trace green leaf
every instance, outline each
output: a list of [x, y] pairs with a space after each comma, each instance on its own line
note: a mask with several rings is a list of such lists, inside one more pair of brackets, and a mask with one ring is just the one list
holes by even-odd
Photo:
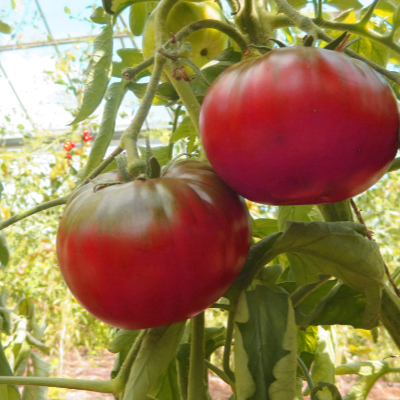
[[349, 9], [352, 8], [357, 10], [362, 8], [363, 6], [364, 5], [357, 0], [328, 0], [324, 2], [324, 3], [334, 7], [338, 9], [339, 10], [344, 11]]
[[389, 365], [387, 361], [368, 361], [366, 362], [361, 362], [343, 365], [338, 366], [335, 371], [336, 375], [351, 374], [356, 374], [360, 375], [356, 382], [348, 391], [345, 396], [345, 399], [350, 400], [367, 400], [369, 392], [378, 379], [379, 379], [390, 370]]
[[122, 82], [113, 83], [109, 86], [104, 97], [105, 97], [106, 103], [104, 108], [101, 122], [98, 133], [93, 143], [87, 164], [84, 168], [83, 177], [87, 176], [89, 174], [100, 164], [104, 157], [111, 141], [115, 130], [115, 123], [118, 111], [122, 101], [127, 91], [127, 85], [126, 81], [120, 81]]
[[322, 305], [317, 316], [309, 323], [312, 325], [350, 325], [356, 328], [363, 328], [363, 317], [365, 310], [365, 297], [361, 294], [348, 286], [344, 284], [338, 284], [330, 294], [326, 296], [326, 299], [322, 299]]
[[174, 131], [170, 137], [170, 143], [173, 143], [184, 138], [186, 138], [192, 135], [196, 135], [197, 137], [197, 132], [189, 116], [185, 116], [182, 121], [179, 125], [177, 129]]
[[[31, 353], [31, 357], [33, 369], [33, 374], [28, 374], [37, 377], [48, 377], [50, 374], [50, 364], [43, 361], [40, 357], [33, 353]], [[22, 400], [47, 400], [47, 387], [43, 387], [25, 386], [23, 393]]]
[[117, 14], [118, 14], [130, 5], [136, 2], [138, 0], [102, 0], [103, 6], [106, 12], [112, 15]]
[[157, 380], [155, 384], [152, 388], [148, 393], [151, 397], [152, 396], [158, 400], [176, 400], [180, 398], [180, 395], [178, 383], [178, 379], [176, 362], [176, 358], [173, 358], [168, 367], [165, 373], [160, 376]]
[[300, 329], [297, 330], [297, 351], [299, 355], [303, 352], [307, 352], [313, 354], [314, 354], [317, 348], [318, 338], [318, 328], [314, 327], [308, 327], [304, 330]]
[[226, 332], [226, 327], [206, 327], [205, 330], [205, 358], [208, 359], [214, 351], [225, 344]]
[[[119, 78], [121, 78], [123, 70], [127, 68], [132, 67], [139, 64], [144, 61], [143, 54], [140, 49], [127, 48], [129, 49], [121, 49], [117, 50], [117, 54], [118, 54], [122, 61], [118, 62], [112, 62], [112, 76]], [[145, 71], [147, 72], [142, 72], [135, 77], [135, 80], [138, 80], [144, 76], [150, 75], [150, 71]], [[141, 4], [143, 3], [138, 3]]]
[[[0, 385], [0, 400], [19, 400], [20, 396], [18, 390], [16, 386], [6, 385]], [[3, 347], [0, 341], [0, 376], [12, 376], [13, 374], [11, 368], [5, 355]]]
[[158, 2], [154, 1], [148, 1], [139, 3], [132, 4], [130, 8], [129, 21], [130, 29], [134, 36], [141, 36], [147, 19], [150, 14], [157, 6]]
[[160, 376], [162, 375], [176, 354], [179, 343], [184, 332], [186, 321], [150, 329], [147, 333], [144, 339], [140, 350], [130, 372], [130, 375], [124, 393], [124, 398], [131, 400], [145, 400], [148, 392], [155, 384]]
[[90, 18], [94, 23], [101, 24], [109, 24], [111, 21], [111, 16], [105, 12], [103, 7], [97, 7], [90, 17]]
[[[326, 388], [328, 389], [330, 394], [329, 397], [324, 397], [330, 400], [342, 400], [342, 398], [338, 389], [334, 384], [325, 382], [319, 382], [318, 386], [315, 387], [311, 392], [311, 396], [314, 396], [318, 392]], [[318, 395], [321, 400], [325, 399], [324, 398], [323, 396], [321, 399], [321, 394]], [[329, 394], [325, 392], [322, 395], [324, 396]]]
[[[311, 373], [311, 376], [315, 384], [319, 384], [321, 382], [327, 382], [333, 384], [335, 381], [335, 361], [336, 347], [334, 335], [334, 331], [330, 328], [327, 330], [320, 326], [318, 329], [318, 342], [316, 351], [314, 357], [314, 361]], [[328, 392], [318, 393], [319, 400], [331, 400], [331, 396]]]
[[[310, 222], [323, 220], [323, 218], [316, 206], [310, 205], [302, 205], [298, 206], [282, 206], [278, 207], [278, 226], [280, 231], [284, 231], [287, 221]], [[307, 261], [302, 254], [286, 254], [293, 271], [302, 271], [303, 275], [301, 281], [296, 276], [296, 281], [301, 285], [305, 282], [313, 282], [315, 278], [313, 274], [308, 274]]]
[[[166, 165], [172, 158], [173, 144], [170, 144], [166, 146], [160, 146], [152, 147], [152, 153], [159, 163], [162, 166]], [[146, 155], [146, 147], [142, 146], [138, 146], [143, 158], [145, 159]]]
[[244, 292], [240, 298], [236, 317], [235, 344], [235, 363], [237, 394], [238, 399], [255, 400], [293, 400], [296, 392], [296, 373], [297, 365], [296, 330], [293, 311], [288, 294], [282, 290], [273, 291], [263, 285], [257, 285], [254, 290]]
[[50, 355], [50, 348], [40, 341], [33, 336], [28, 332], [26, 337], [28, 344], [37, 348], [46, 354]]
[[9, 34], [13, 31], [13, 28], [9, 25], [5, 23], [0, 20], [0, 33]]
[[[352, 49], [358, 53], [381, 66], [385, 67], [389, 60], [390, 52], [388, 48], [374, 41], [364, 38], [363, 38], [352, 45]], [[363, 62], [361, 61], [355, 61], [358, 62]]]
[[259, 238], [261, 239], [270, 234], [278, 231], [278, 221], [275, 219], [267, 219], [261, 218], [259, 219], [252, 219], [252, 233], [253, 237]]
[[363, 320], [364, 328], [375, 326], [380, 309], [380, 300], [384, 274], [384, 264], [377, 244], [365, 237], [365, 225], [349, 222], [333, 222], [329, 223], [317, 221], [311, 223], [288, 222], [285, 233], [276, 241], [272, 249], [271, 258], [276, 254], [284, 253], [301, 254], [305, 267], [297, 268], [297, 264], [292, 266], [293, 273], [299, 286], [310, 283], [310, 277], [314, 275], [314, 282], [318, 281], [318, 275], [333, 275], [357, 291], [364, 294], [366, 299], [365, 314]]
[[108, 348], [108, 350], [112, 353], [117, 353], [121, 351], [126, 347], [132, 345], [139, 334], [141, 330], [128, 330], [120, 329], [116, 334], [110, 344]]
[[69, 8], [68, 7], [64, 7], [64, 12], [68, 14], [71, 14], [71, 12]]
[[0, 399], [3, 400], [20, 400], [20, 395], [17, 389], [17, 388], [14, 387], [9, 385], [0, 385]]
[[0, 331], [2, 331], [7, 335], [11, 335], [12, 333], [13, 325], [11, 317], [11, 312], [7, 309], [3, 307], [0, 307], [0, 316], [2, 321], [2, 325]]
[[31, 355], [31, 348], [28, 343], [24, 340], [21, 346], [17, 346], [18, 352], [14, 351], [15, 350], [15, 346], [14, 345], [13, 351], [16, 356], [14, 364], [14, 375], [18, 376], [22, 376], [24, 373], [28, 365], [29, 359]]
[[111, 75], [113, 40], [113, 26], [111, 22], [105, 27], [100, 35], [94, 40], [94, 49], [88, 66], [83, 101], [79, 113], [69, 125], [77, 124], [87, 118], [94, 112], [101, 102], [105, 93]]
[[300, 9], [307, 5], [308, 0], [288, 0], [288, 2], [292, 7], [296, 9]]

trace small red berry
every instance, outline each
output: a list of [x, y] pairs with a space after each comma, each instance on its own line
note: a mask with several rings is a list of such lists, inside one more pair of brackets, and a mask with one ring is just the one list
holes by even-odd
[[72, 147], [72, 146], [71, 142], [67, 141], [66, 141], [64, 145], [65, 146], [63, 146], [66, 151], [70, 151]]
[[83, 136], [86, 136], [90, 134], [89, 130], [87, 129], [86, 128], [83, 132]]
[[71, 153], [67, 152], [66, 157], [68, 159], [72, 158], [71, 157]]
[[83, 139], [85, 142], [86, 142], [90, 141], [90, 137], [89, 139], [90, 135], [86, 135], [88, 136], [84, 136]]
[[93, 136], [92, 135], [88, 135], [89, 140], [92, 140], [93, 138]]
[[76, 143], [75, 142], [71, 142], [71, 146], [72, 148], [76, 147]]

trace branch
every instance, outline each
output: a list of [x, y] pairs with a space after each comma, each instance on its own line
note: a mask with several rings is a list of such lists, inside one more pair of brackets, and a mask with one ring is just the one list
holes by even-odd
[[[369, 30], [364, 30], [357, 28], [357, 24], [349, 24], [323, 20], [317, 18], [313, 20], [307, 17], [302, 15], [292, 8], [286, 0], [275, 0], [276, 3], [280, 12], [282, 12], [292, 21], [295, 26], [313, 36], [314, 38], [322, 40], [329, 43], [334, 39], [327, 34], [318, 26], [312, 21], [314, 21], [328, 29], [341, 30], [359, 34], [363, 36], [371, 39], [387, 47], [396, 53], [400, 55], [400, 46], [394, 43], [388, 38]], [[359, 59], [384, 76], [398, 84], [400, 84], [400, 73], [389, 71], [352, 50], [347, 49], [343, 52], [353, 58]]]
[[131, 80], [139, 73], [154, 64], [154, 56], [152, 56], [136, 66], [127, 68], [122, 71], [122, 75], [125, 80]]
[[206, 367], [213, 372], [220, 378], [233, 388], [232, 389], [232, 390], [235, 394], [236, 390], [236, 387], [235, 382], [232, 381], [225, 372], [220, 369], [206, 359], [205, 362]]
[[63, 197], [57, 199], [46, 202], [38, 205], [30, 209], [17, 214], [1, 222], [0, 223], [0, 231], [5, 228], [32, 215], [44, 210], [61, 205], [66, 204], [70, 196], [71, 195]]
[[245, 37], [241, 34], [239, 30], [232, 26], [222, 21], [211, 19], [204, 19], [190, 24], [181, 29], [175, 36], [178, 41], [182, 41], [190, 35], [195, 32], [199, 30], [209, 28], [217, 30], [224, 33], [237, 43], [243, 53], [247, 48], [248, 44]]
[[0, 384], [14, 385], [37, 386], [54, 387], [97, 392], [102, 393], [112, 393], [110, 394], [118, 395], [115, 385], [113, 380], [104, 381], [100, 380], [85, 380], [77, 379], [38, 377], [0, 376]]

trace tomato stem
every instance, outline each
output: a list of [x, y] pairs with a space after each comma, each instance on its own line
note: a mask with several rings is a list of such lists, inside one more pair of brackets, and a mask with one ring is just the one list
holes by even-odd
[[128, 172], [135, 178], [146, 172], [147, 165], [145, 161], [140, 158], [137, 146], [138, 137], [143, 124], [146, 119], [156, 93], [166, 59], [161, 56], [155, 56], [155, 62], [154, 69], [140, 106], [133, 120], [127, 129], [122, 135], [121, 140], [121, 147], [125, 149], [127, 153], [128, 167]]
[[234, 322], [236, 311], [236, 303], [235, 306], [232, 306], [232, 310], [229, 311], [226, 332], [226, 336], [224, 348], [223, 359], [223, 369], [225, 373], [229, 378], [230, 380], [235, 381], [235, 376], [233, 372], [230, 367], [230, 358], [233, 335], [234, 327]]
[[115, 383], [119, 389], [119, 392], [123, 390], [129, 377], [130, 370], [135, 360], [142, 345], [145, 336], [148, 330], [144, 329], [140, 333], [129, 351], [127, 356], [122, 366], [117, 375], [114, 379]]
[[236, 387], [235, 382], [230, 379], [226, 373], [217, 367], [206, 359], [205, 362], [206, 367], [211, 371], [213, 372], [224, 381], [229, 385], [231, 386], [233, 392], [236, 393]]
[[189, 377], [188, 396], [188, 400], [204, 400], [205, 391], [204, 378], [205, 365], [204, 361], [205, 357], [204, 338], [204, 322], [205, 324], [204, 312], [191, 319], [191, 331], [190, 354]]
[[0, 384], [32, 386], [41, 386], [62, 388], [97, 392], [102, 393], [110, 393], [116, 395], [118, 394], [114, 380], [84, 380], [78, 379], [39, 377], [31, 377], [9, 376], [0, 376]]
[[66, 196], [57, 199], [42, 203], [28, 210], [18, 213], [7, 219], [1, 222], [0, 223], [0, 231], [5, 228], [28, 217], [37, 213], [53, 207], [66, 204], [70, 196]]
[[141, 63], [133, 67], [131, 67], [127, 68], [122, 71], [122, 77], [126, 80], [133, 80], [136, 75], [147, 68], [154, 64], [155, 59], [153, 55]]

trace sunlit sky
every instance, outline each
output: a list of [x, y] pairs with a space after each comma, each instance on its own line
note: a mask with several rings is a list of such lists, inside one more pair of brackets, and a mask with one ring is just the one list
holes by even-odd
[[[0, 126], [6, 126], [11, 135], [19, 135], [17, 125], [22, 124], [28, 131], [32, 129], [32, 125], [25, 115], [19, 102], [8, 81], [12, 84], [35, 127], [40, 130], [44, 129], [50, 132], [68, 129], [67, 124], [72, 121], [71, 115], [64, 107], [76, 108], [76, 99], [65, 91], [65, 86], [55, 84], [44, 71], [54, 71], [57, 57], [53, 46], [35, 48], [4, 50], [0, 52]], [[93, 24], [89, 19], [94, 7], [101, 5], [101, 0], [70, 0], [66, 2], [50, 0], [18, 0], [19, 6], [16, 11], [11, 8], [11, 0], [0, 0], [0, 19], [15, 28], [11, 35], [0, 34], [0, 47], [22, 43], [29, 43], [47, 40], [48, 32], [39, 12], [38, 3], [42, 10], [54, 39], [83, 36], [100, 33], [101, 26]], [[137, 107], [138, 103], [133, 93], [128, 93], [124, 101], [122, 109], [129, 116], [124, 119], [119, 118], [116, 125], [122, 127], [128, 123]], [[164, 124], [170, 118], [163, 107], [153, 107], [149, 121], [150, 126], [157, 127]], [[78, 58], [81, 51], [91, 45], [87, 43], [80, 43], [77, 47], [72, 44], [59, 45], [59, 49], [62, 53], [68, 50]], [[133, 47], [129, 37], [122, 40], [114, 38], [114, 52], [123, 46]], [[87, 66], [74, 62], [75, 71], [69, 76], [73, 79], [79, 76], [79, 70]], [[370, 4], [371, 0], [360, 0], [364, 5]], [[101, 115], [101, 105], [94, 114]], [[128, 21], [128, 14], [125, 10], [123, 17]], [[138, 37], [136, 41], [139, 46], [142, 38]], [[64, 8], [68, 3], [68, 9]]]

